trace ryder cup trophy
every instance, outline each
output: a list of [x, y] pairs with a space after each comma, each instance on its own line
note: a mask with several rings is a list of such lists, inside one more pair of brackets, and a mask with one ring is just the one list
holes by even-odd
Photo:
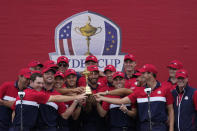
[[87, 67], [83, 73], [85, 77], [86, 81], [86, 85], [85, 90], [86, 95], [90, 96], [92, 93], [91, 89], [88, 85], [88, 76], [90, 73], [91, 72], [87, 70]]
[[91, 20], [90, 16], [88, 16], [88, 21], [85, 26], [78, 28], [80, 27], [76, 27], [75, 30], [77, 33], [81, 35], [86, 37], [87, 42], [87, 46], [88, 50], [85, 54], [86, 56], [91, 55], [92, 55], [90, 51], [90, 42], [91, 38], [90, 37], [95, 35], [101, 32], [102, 30], [102, 28], [100, 27], [94, 27], [90, 24]]

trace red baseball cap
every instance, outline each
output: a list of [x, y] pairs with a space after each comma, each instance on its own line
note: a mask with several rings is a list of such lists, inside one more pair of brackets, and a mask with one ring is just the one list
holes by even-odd
[[104, 68], [104, 72], [106, 72], [108, 70], [114, 72], [116, 72], [116, 68], [112, 65], [108, 65]]
[[183, 66], [182, 62], [181, 62], [177, 60], [173, 60], [173, 62], [172, 60], [168, 66], [167, 65], [168, 68], [181, 69], [183, 68]]
[[57, 71], [54, 76], [57, 77], [57, 76], [61, 76], [63, 79], [65, 77], [64, 73], [63, 73], [59, 71]]
[[141, 72], [137, 72], [132, 75], [136, 76], [141, 76], [143, 74]]
[[37, 73], [42, 74], [42, 72], [37, 70], [33, 70], [35, 71], [31, 71], [32, 74]]
[[124, 61], [128, 59], [132, 61], [136, 61], [135, 56], [131, 54], [127, 54], [126, 56], [125, 54]]
[[58, 67], [55, 62], [56, 61], [50, 60], [48, 60], [44, 62], [44, 67], [47, 68], [45, 67], [56, 68], [57, 70]]
[[69, 62], [68, 58], [64, 56], [60, 56], [59, 58], [58, 56], [57, 63], [58, 65], [60, 62], [64, 62], [68, 64], [69, 64]]
[[18, 75], [20, 75], [24, 76], [24, 77], [29, 79], [30, 78], [32, 73], [30, 69], [28, 68], [24, 68], [20, 70]]
[[158, 73], [157, 69], [154, 65], [150, 64], [146, 64], [141, 68], [139, 70], [140, 73], [148, 72], [152, 72], [153, 74], [157, 74]]
[[183, 77], [183, 78], [187, 78], [188, 76], [188, 72], [184, 69], [180, 69], [182, 70], [178, 70], [176, 73], [176, 78]]
[[42, 69], [43, 65], [44, 64], [42, 64], [38, 61], [36, 60], [31, 61], [28, 65], [28, 67], [33, 67], [40, 66]]
[[65, 77], [66, 77], [72, 74], [75, 75], [77, 75], [76, 71], [73, 69], [67, 69], [65, 72]]
[[113, 77], [114, 80], [116, 77], [120, 77], [124, 78], [124, 74], [125, 73], [121, 72], [117, 71], [119, 72], [115, 72], [112, 77]]
[[51, 70], [54, 72], [55, 75], [56, 71], [53, 67], [52, 69], [49, 65], [49, 67], [45, 67], [42, 71], [43, 74], [48, 71]]
[[87, 67], [87, 70], [90, 71], [98, 71], [99, 73], [98, 67], [95, 65], [91, 65]]
[[92, 62], [98, 63], [98, 61], [96, 57], [97, 56], [91, 55], [90, 55], [86, 57], [85, 62], [86, 63], [89, 61], [94, 61]]

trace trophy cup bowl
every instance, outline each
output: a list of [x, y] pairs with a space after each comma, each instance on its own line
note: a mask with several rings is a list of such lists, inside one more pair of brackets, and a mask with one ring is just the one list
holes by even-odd
[[88, 15], [88, 19], [89, 17], [87, 24], [85, 26], [78, 28], [80, 27], [76, 27], [75, 30], [75, 32], [81, 35], [86, 37], [88, 50], [85, 54], [86, 55], [91, 55], [89, 47], [90, 45], [90, 37], [95, 35], [101, 32], [102, 30], [102, 28], [100, 27], [92, 27], [94, 26], [90, 25], [91, 19]]

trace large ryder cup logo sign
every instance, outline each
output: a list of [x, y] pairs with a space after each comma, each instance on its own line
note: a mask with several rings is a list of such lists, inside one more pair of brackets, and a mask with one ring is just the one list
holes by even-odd
[[105, 66], [110, 64], [114, 65], [117, 69], [117, 70], [121, 70], [122, 69], [123, 61], [123, 55], [120, 55], [121, 41], [121, 37], [120, 28], [115, 24], [111, 21], [105, 17], [95, 13], [88, 11], [87, 11], [74, 15], [69, 18], [65, 20], [56, 27], [55, 34], [55, 44], [56, 52], [54, 53], [49, 53], [50, 59], [56, 61], [59, 56], [64, 55], [69, 58], [69, 68], [72, 68], [76, 70], [76, 71], [80, 71], [84, 70], [85, 64], [85, 60], [86, 56], [91, 54], [96, 56], [98, 59], [99, 63], [99, 67], [102, 71]]

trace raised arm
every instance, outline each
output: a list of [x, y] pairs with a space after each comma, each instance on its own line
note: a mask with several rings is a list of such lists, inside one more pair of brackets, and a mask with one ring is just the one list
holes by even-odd
[[102, 96], [101, 96], [97, 94], [96, 96], [95, 94], [96, 99], [98, 102], [103, 101], [114, 104], [130, 104], [131, 102], [129, 98], [128, 97], [120, 98], [122, 99], [118, 98], [110, 98]]
[[120, 88], [113, 90], [104, 92], [100, 92], [97, 94], [104, 95], [110, 95], [123, 96], [127, 96], [133, 92], [131, 89], [125, 88]]
[[51, 95], [48, 100], [48, 102], [66, 102], [70, 101], [77, 100], [85, 99], [87, 97], [85, 93], [84, 94], [72, 96], [58, 95]]
[[64, 95], [69, 94], [73, 94], [77, 93], [78, 94], [83, 93], [84, 89], [84, 87], [79, 87], [71, 89], [69, 88], [56, 88], [56, 90], [60, 93]]

